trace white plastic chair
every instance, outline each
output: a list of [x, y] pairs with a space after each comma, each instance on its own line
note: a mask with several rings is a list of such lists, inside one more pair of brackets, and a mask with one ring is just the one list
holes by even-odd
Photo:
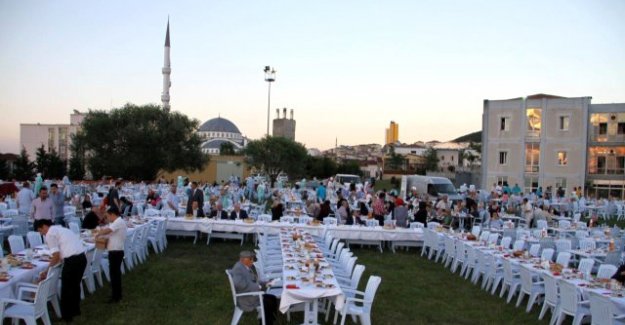
[[545, 291], [544, 285], [543, 281], [536, 281], [530, 270], [524, 266], [520, 266], [519, 271], [521, 282], [521, 287], [517, 301], [516, 307], [519, 307], [526, 293], [529, 297], [528, 304], [526, 308], [526, 312], [529, 313], [530, 312], [538, 297], [544, 295]]
[[11, 318], [15, 320], [22, 319], [28, 324], [36, 324], [37, 319], [41, 318], [45, 325], [51, 325], [47, 307], [47, 302], [50, 289], [53, 284], [53, 278], [48, 278], [39, 283], [35, 296], [34, 302], [30, 302], [14, 299], [4, 299], [0, 300], [0, 314], [3, 320], [6, 318]]
[[262, 214], [257, 217], [257, 220], [261, 222], [265, 222], [269, 223], [272, 222], [272, 215]]
[[517, 240], [514, 242], [513, 249], [515, 251], [522, 251], [524, 249], [525, 243], [523, 240]]
[[70, 223], [69, 224], [69, 229], [73, 232], [78, 235], [80, 235], [80, 225], [79, 227], [78, 223], [72, 222]]
[[596, 249], [596, 242], [591, 238], [586, 238], [581, 240], [580, 239], [579, 246], [581, 250], [592, 250]]
[[574, 316], [573, 325], [581, 325], [583, 318], [590, 315], [589, 301], [582, 301], [581, 293], [575, 285], [566, 281], [561, 278], [558, 282], [558, 286], [560, 290], [560, 305], [557, 311], [557, 318], [556, 323], [560, 325], [567, 315]]
[[536, 228], [540, 229], [540, 230], [549, 228], [548, 227], [548, 224], [546, 220], [537, 220], [536, 223]]
[[538, 257], [539, 256], [540, 248], [541, 248], [540, 244], [532, 244], [530, 247], [529, 252], [530, 256], [534, 257]]
[[295, 222], [295, 221], [294, 217], [290, 216], [284, 216], [280, 217], [280, 222], [286, 223], [290, 223], [291, 224]]
[[506, 237], [502, 238], [500, 245], [501, 246], [505, 249], [509, 249], [512, 239], [511, 237]]
[[326, 225], [331, 225], [336, 226], [338, 222], [337, 219], [338, 218], [332, 217], [325, 217], [327, 218], [323, 218], [323, 224]]
[[558, 253], [562, 252], [566, 252], [571, 250], [572, 248], [571, 240], [565, 239], [559, 239], [555, 241], [556, 249], [556, 250]]
[[616, 315], [616, 311], [614, 305], [610, 298], [599, 294], [594, 292], [590, 292], [589, 299], [590, 303], [591, 321], [591, 325], [602, 325], [625, 324], [625, 314]]
[[481, 229], [481, 227], [477, 225], [475, 225], [472, 227], [471, 234], [472, 234], [477, 237], [479, 237]]
[[237, 325], [244, 311], [238, 307], [237, 300], [238, 297], [249, 296], [257, 296], [259, 300], [259, 306], [257, 310], [260, 316], [262, 325], [265, 325], [265, 321], [263, 300], [263, 296], [264, 292], [262, 291], [249, 292], [245, 293], [241, 293], [237, 294], [232, 277], [229, 269], [224, 272], [226, 272], [229, 282], [232, 294], [234, 305], [234, 312], [232, 320], [230, 325]]
[[10, 235], [8, 239], [11, 251], [11, 254], [15, 255], [19, 252], [23, 251], [25, 248], [24, 238], [22, 236], [16, 235]]
[[27, 238], [29, 245], [30, 248], [35, 248], [35, 247], [43, 245], [43, 241], [42, 237], [40, 233], [35, 231], [29, 231], [27, 234]]
[[503, 263], [504, 275], [502, 288], [500, 292], [500, 297], [503, 297], [506, 291], [508, 291], [507, 303], [509, 303], [514, 295], [517, 291], [520, 285], [521, 279], [520, 281], [519, 273], [513, 271], [510, 261], [506, 259], [503, 259]]
[[600, 279], [609, 279], [616, 273], [618, 269], [616, 266], [609, 264], [603, 264], [599, 266], [597, 274], [597, 278]]
[[[365, 223], [366, 227], [378, 227], [379, 225], [379, 221], [375, 219], [367, 219]], [[324, 218], [324, 222], [325, 224], [325, 220]]]
[[461, 267], [461, 271], [464, 267], [464, 264], [466, 260], [466, 251], [465, 244], [461, 241], [455, 244], [456, 251], [454, 260], [451, 266], [451, 272], [454, 273], [457, 271], [458, 267]]
[[588, 258], [584, 258], [580, 260], [578, 267], [579, 272], [586, 275], [590, 275], [591, 272], [595, 262], [594, 259]]
[[560, 220], [558, 223], [558, 227], [561, 229], [566, 229], [570, 228], [571, 224], [571, 222], [567, 220]]
[[488, 235], [488, 244], [492, 245], [496, 245], [499, 238], [499, 234], [495, 233]]
[[541, 260], [545, 260], [550, 261], [552, 260], [554, 254], [554, 250], [550, 248], [547, 248], [543, 250], [541, 254]]
[[91, 270], [93, 275], [97, 281], [101, 288], [102, 286], [103, 288], [102, 267], [103, 250], [97, 249], [96, 249], [94, 254], [93, 256], [93, 260], [91, 264]]
[[427, 223], [427, 228], [433, 230], [434, 230], [441, 225], [439, 224], [441, 223], [431, 221]]
[[[360, 320], [361, 323], [366, 325], [371, 324], [371, 309], [375, 296], [375, 294], [381, 282], [381, 278], [377, 276], [371, 276], [368, 281], [364, 292], [348, 289], [343, 290], [345, 293], [353, 295], [353, 297], [347, 297], [344, 305], [342, 309], [338, 311], [341, 315], [341, 325], [345, 325], [345, 319], [347, 315], [357, 316]], [[337, 314], [335, 314], [335, 319], [336, 321]]]
[[569, 252], [559, 252], [556, 259], [556, 263], [561, 265], [564, 267], [568, 267], [571, 257], [571, 253]]
[[548, 309], [552, 314], [551, 318], [550, 323], [552, 325], [556, 318], [557, 310], [560, 300], [558, 291], [557, 280], [549, 274], [545, 273], [542, 276], [544, 284], [545, 291], [545, 295], [542, 308], [539, 316], [539, 320], [543, 319]]
[[[61, 313], [59, 297], [58, 291], [58, 284], [61, 273], [61, 264], [57, 264], [56, 266], [49, 268], [45, 279], [50, 279], [51, 283], [48, 293], [48, 297], [47, 301], [51, 303], [57, 317], [60, 318], [62, 317]], [[36, 294], [40, 284], [35, 284], [27, 282], [22, 282], [17, 284], [18, 299], [26, 301], [27, 299], [30, 300], [35, 296], [31, 295], [24, 297], [24, 293]]]

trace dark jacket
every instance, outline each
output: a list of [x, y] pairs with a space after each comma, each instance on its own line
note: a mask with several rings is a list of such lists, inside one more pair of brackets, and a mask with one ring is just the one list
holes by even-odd
[[192, 206], [193, 202], [197, 202], [198, 207], [197, 216], [198, 217], [204, 217], [203, 204], [204, 206], [204, 195], [202, 191], [198, 188], [197, 187], [195, 191], [192, 190], [187, 205], [187, 209], [186, 213], [189, 214], [193, 214], [193, 210]]
[[[246, 211], [242, 209], [239, 211], [239, 215], [238, 218], [240, 219], [244, 219], [248, 218], [248, 215]], [[237, 215], [235, 211], [233, 210], [230, 214], [230, 219], [233, 220], [237, 219]]]

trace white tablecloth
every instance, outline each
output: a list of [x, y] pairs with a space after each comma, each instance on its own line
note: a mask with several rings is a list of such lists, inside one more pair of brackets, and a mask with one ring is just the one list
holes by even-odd
[[324, 231], [328, 231], [334, 237], [339, 239], [396, 241], [423, 241], [423, 233], [422, 229], [417, 229], [397, 228], [392, 230], [381, 227], [372, 227], [339, 225], [341, 226], [320, 225], [316, 226], [304, 224], [292, 224], [280, 222], [261, 222], [247, 223], [240, 220], [217, 220], [205, 218], [191, 219], [187, 219], [183, 217], [168, 218], [167, 230], [178, 231], [198, 231], [207, 233], [213, 231], [243, 233], [247, 234], [254, 233], [261, 233], [278, 234], [283, 227], [293, 227], [304, 230], [312, 235], [317, 236], [323, 235]]
[[[299, 273], [301, 265], [300, 260], [308, 258], [298, 254], [293, 250], [294, 244], [291, 236], [291, 232], [280, 232], [280, 240], [282, 249], [283, 269], [283, 288], [279, 308], [282, 313], [286, 313], [290, 306], [301, 303], [312, 302], [319, 298], [331, 297], [335, 297], [335, 305], [337, 309], [341, 309], [344, 302], [344, 296], [330, 265], [325, 259], [320, 248], [317, 253], [313, 252], [309, 253], [310, 258], [318, 258], [321, 266], [327, 266], [315, 277], [325, 283], [333, 285], [333, 288], [319, 288], [309, 282], [304, 283], [300, 280], [301, 276], [306, 277], [309, 275]], [[298, 289], [288, 289], [288, 285], [296, 285]]]

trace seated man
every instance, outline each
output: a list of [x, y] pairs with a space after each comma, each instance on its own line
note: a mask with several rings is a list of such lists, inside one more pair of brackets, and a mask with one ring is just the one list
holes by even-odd
[[234, 208], [230, 215], [230, 219], [233, 220], [240, 219], [244, 219], [248, 218], [248, 215], [246, 211], [241, 209], [240, 203], [238, 202], [234, 204]]
[[221, 203], [219, 202], [218, 202], [215, 207], [215, 209], [211, 209], [210, 217], [212, 218], [219, 219], [228, 219], [228, 215], [226, 211], [224, 211]]
[[[230, 272], [231, 272], [232, 277], [235, 288], [237, 294], [251, 292], [255, 292], [263, 290], [263, 286], [259, 281], [257, 272], [253, 264], [254, 262], [255, 254], [250, 251], [242, 251], [240, 254], [240, 260], [234, 266]], [[268, 294], [263, 294], [263, 300], [265, 319], [267, 325], [272, 325], [274, 321], [278, 306], [276, 296]], [[244, 296], [237, 299], [237, 305], [244, 311], [252, 311], [261, 304], [257, 296]]]

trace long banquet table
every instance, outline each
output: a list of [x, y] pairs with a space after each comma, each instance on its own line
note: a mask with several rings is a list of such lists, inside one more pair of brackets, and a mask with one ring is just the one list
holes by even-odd
[[209, 233], [213, 231], [224, 232], [231, 232], [247, 234], [260, 233], [279, 234], [282, 227], [295, 227], [298, 229], [302, 229], [314, 236], [322, 236], [327, 230], [333, 237], [344, 240], [370, 240], [393, 241], [423, 241], [423, 230], [419, 228], [412, 229], [404, 228], [386, 229], [382, 226], [372, 227], [368, 227], [357, 225], [324, 225], [294, 224], [283, 222], [268, 222], [258, 221], [251, 223], [244, 222], [243, 220], [218, 220], [207, 218], [188, 219], [184, 217], [178, 217], [174, 218], [168, 218], [167, 230], [172, 231], [200, 232]]
[[[283, 283], [284, 287], [282, 291], [279, 308], [282, 313], [286, 313], [292, 305], [304, 303], [304, 324], [317, 324], [318, 310], [318, 299], [335, 297], [335, 305], [337, 309], [341, 309], [344, 301], [343, 293], [334, 274], [331, 264], [326, 261], [321, 247], [317, 245], [309, 233], [303, 230], [282, 228], [280, 232], [280, 246], [283, 263]], [[298, 235], [300, 239], [294, 240], [294, 234]], [[318, 269], [314, 268], [317, 262]]]

